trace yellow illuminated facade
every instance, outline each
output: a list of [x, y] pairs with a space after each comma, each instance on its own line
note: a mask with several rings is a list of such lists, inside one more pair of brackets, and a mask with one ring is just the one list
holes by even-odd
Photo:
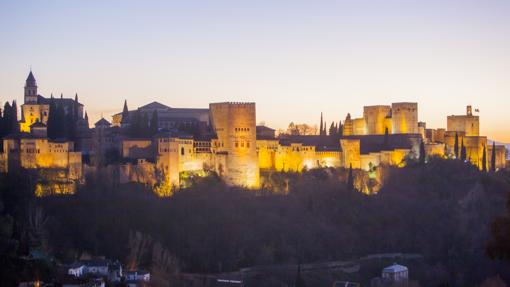
[[[494, 151], [497, 169], [506, 167], [506, 149], [502, 146], [489, 144], [487, 138], [479, 135], [479, 117], [473, 115], [469, 105], [465, 115], [447, 116], [447, 129], [427, 129], [425, 123], [418, 121], [418, 104], [405, 102], [363, 107], [362, 118], [353, 118], [348, 114], [343, 124], [343, 135], [334, 138], [323, 134], [316, 136], [282, 135], [275, 138], [273, 129], [256, 127], [256, 103], [210, 103], [209, 109], [174, 109], [184, 118], [171, 120], [177, 122], [186, 122], [190, 119], [207, 121], [208, 133], [198, 135], [184, 134], [172, 131], [159, 132], [149, 138], [132, 138], [125, 131], [118, 114], [113, 117], [119, 124], [113, 126], [103, 118], [96, 123], [91, 140], [91, 147], [87, 152], [96, 159], [96, 167], [105, 163], [104, 159], [106, 152], [117, 149], [122, 161], [115, 163], [120, 182], [140, 182], [153, 186], [160, 196], [170, 196], [175, 187], [185, 186], [194, 179], [214, 172], [228, 184], [254, 189], [261, 186], [260, 172], [300, 172], [311, 169], [328, 167], [361, 169], [373, 174], [379, 165], [404, 166], [407, 158], [418, 159], [422, 141], [427, 157], [453, 157], [456, 137], [459, 149], [464, 145], [467, 160], [481, 169], [483, 165], [483, 152], [488, 168]], [[83, 178], [82, 152], [75, 151], [75, 141], [53, 141], [47, 138], [46, 124], [49, 116], [48, 99], [38, 95], [35, 79], [31, 72], [25, 85], [25, 102], [22, 106], [21, 135], [3, 138], [3, 151], [0, 157], [0, 170], [6, 172], [19, 168], [46, 171], [48, 184], [37, 184], [36, 193], [40, 195], [51, 193], [72, 193], [74, 184]], [[82, 117], [83, 109], [77, 100], [60, 98], [58, 104]], [[152, 103], [157, 108], [162, 105]], [[203, 111], [210, 113], [208, 118]], [[264, 131], [257, 135], [257, 130]]]

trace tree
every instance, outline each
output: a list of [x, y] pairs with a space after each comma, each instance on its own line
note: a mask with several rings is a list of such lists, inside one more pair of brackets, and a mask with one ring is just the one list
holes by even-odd
[[10, 134], [11, 132], [11, 128], [10, 124], [11, 120], [10, 121], [11, 115], [11, 106], [9, 102], [6, 102], [4, 106], [3, 115], [2, 126], [3, 134], [6, 135]]
[[62, 100], [60, 103], [56, 105], [55, 120], [55, 131], [54, 129], [55, 134], [55, 138], [67, 138], [67, 128], [68, 124], [66, 120], [66, 116], [64, 108], [64, 104]]
[[384, 147], [387, 148], [389, 147], [389, 132], [388, 127], [385, 128], [384, 141]]
[[467, 155], [466, 148], [464, 145], [463, 139], [462, 138], [461, 145], [461, 152], [460, 150], [461, 155], [460, 156], [462, 161], [465, 161], [467, 159]]
[[301, 266], [302, 265], [298, 264], [298, 268], [296, 276], [295, 285], [293, 286], [298, 287], [304, 287], [306, 286], [304, 281], [301, 275]]
[[329, 135], [333, 137], [335, 137], [337, 133], [337, 130], [334, 122], [332, 122], [329, 129]]
[[18, 115], [17, 108], [17, 104], [15, 100], [13, 100], [11, 108], [10, 123], [9, 123], [10, 125], [11, 133], [18, 133], [19, 131], [19, 125], [17, 115]]
[[456, 131], [455, 136], [454, 149], [454, 153], [456, 158], [459, 158], [459, 143], [458, 134]]
[[[500, 259], [505, 261], [510, 262], [510, 217], [507, 212], [507, 216], [497, 217], [491, 224], [491, 238], [488, 243], [486, 248], [486, 252], [488, 256], [492, 259]], [[510, 197], [507, 196], [507, 200], [506, 207], [507, 211], [510, 211]]]
[[56, 104], [54, 99], [53, 96], [51, 96], [49, 108], [49, 111], [47, 123], [47, 134], [50, 139], [55, 139], [57, 136], [57, 131], [56, 133], [57, 125], [56, 119], [57, 109]]
[[0, 111], [0, 138], [1, 138], [5, 135], [4, 130], [3, 114], [1, 108]]
[[139, 137], [140, 136], [141, 124], [142, 119], [141, 118], [141, 114], [140, 110], [136, 110], [134, 114], [133, 118], [130, 122], [129, 129], [130, 136], [133, 138]]
[[147, 114], [148, 113], [141, 113], [141, 120], [138, 133], [138, 137], [144, 137], [148, 136], [149, 132], [148, 127], [149, 129], [149, 120]]
[[482, 161], [482, 170], [483, 172], [487, 172], [487, 160], [486, 151], [486, 147], [485, 144], [483, 148]]
[[352, 162], [349, 167], [349, 169], [347, 181], [347, 186], [348, 190], [353, 191], [354, 189], [354, 179], [353, 177]]
[[425, 164], [426, 154], [425, 145], [424, 147], [424, 142], [422, 141], [420, 145], [420, 146], [419, 163], [421, 164]]
[[151, 136], [155, 135], [158, 131], [158, 115], [157, 110], [154, 110], [154, 111], [151, 118], [150, 123], [150, 132]]
[[321, 136], [324, 135], [323, 132], [323, 126], [324, 128], [323, 121], [323, 114], [321, 111], [320, 126], [320, 134]]
[[338, 135], [339, 137], [343, 135], [343, 126], [340, 120], [338, 123]]
[[491, 164], [490, 168], [491, 172], [495, 172], [496, 170], [496, 146], [494, 141], [493, 144], [491, 158]]

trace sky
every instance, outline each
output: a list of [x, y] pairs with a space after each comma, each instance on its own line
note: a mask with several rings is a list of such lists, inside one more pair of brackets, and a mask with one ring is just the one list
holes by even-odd
[[483, 0], [397, 1], [390, 0], [322, 1], [233, 0], [199, 1], [152, 1], [78, 0], [16, 1], [0, 0], [0, 98], [2, 102], [15, 99], [22, 104], [24, 82], [31, 68], [37, 80], [40, 94], [71, 97], [76, 93], [88, 112], [92, 124], [102, 116], [108, 119], [113, 114], [121, 111], [124, 100], [133, 108], [155, 101], [174, 107], [207, 107], [210, 102], [248, 101], [257, 103], [257, 121], [274, 128], [286, 128], [290, 122], [318, 124], [322, 111], [326, 122], [343, 120], [349, 111], [353, 117], [362, 117], [363, 106], [405, 101], [419, 103], [419, 121], [425, 121], [430, 128], [446, 127], [446, 115], [464, 114], [466, 104], [480, 110], [482, 134], [498, 141], [510, 142], [510, 7], [510, 1]]

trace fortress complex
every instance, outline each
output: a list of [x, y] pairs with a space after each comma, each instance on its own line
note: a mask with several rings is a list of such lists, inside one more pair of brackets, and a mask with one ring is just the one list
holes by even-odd
[[[239, 103], [235, 102], [211, 103], [208, 108], [171, 108], [155, 101], [131, 111], [125, 101], [122, 112], [113, 115], [112, 122], [102, 118], [89, 130], [87, 117], [77, 99], [49, 99], [37, 94], [37, 86], [34, 76], [30, 73], [25, 86], [25, 101], [21, 110], [20, 132], [3, 137], [3, 150], [0, 160], [0, 170], [6, 172], [21, 168], [58, 171], [57, 178], [80, 182], [83, 178], [83, 170], [92, 170], [106, 166], [116, 166], [118, 179], [122, 182], [140, 182], [156, 186], [163, 184], [170, 188], [185, 185], [188, 179], [214, 172], [230, 185], [258, 188], [264, 183], [260, 175], [269, 172], [300, 172], [307, 169], [327, 167], [361, 169], [369, 171], [380, 165], [404, 166], [407, 158], [418, 158], [422, 142], [427, 156], [455, 157], [455, 142], [466, 150], [466, 159], [481, 169], [484, 151], [488, 168], [494, 151], [497, 169], [506, 167], [506, 150], [504, 146], [488, 144], [486, 136], [479, 136], [479, 117], [474, 115], [468, 105], [466, 115], [447, 116], [447, 129], [427, 129], [425, 122], [418, 122], [418, 103], [394, 103], [390, 105], [367, 106], [363, 108], [363, 118], [352, 118], [349, 113], [341, 125], [340, 133], [327, 135], [322, 126], [320, 135], [281, 134], [276, 137], [274, 129], [256, 125], [256, 103]], [[75, 122], [76, 131], [71, 138], [48, 138], [51, 105], [58, 107]]]
[[363, 112], [363, 117], [352, 119], [350, 114], [348, 114], [344, 122], [343, 135], [347, 136], [354, 135], [381, 135], [386, 133], [391, 134], [416, 134], [420, 133], [418, 123], [418, 107], [417, 103], [407, 103], [393, 103], [391, 106], [387, 105], [365, 106]]

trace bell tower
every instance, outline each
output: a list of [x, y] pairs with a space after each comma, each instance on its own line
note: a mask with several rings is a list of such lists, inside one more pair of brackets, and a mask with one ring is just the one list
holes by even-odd
[[24, 103], [27, 104], [36, 104], [37, 102], [37, 85], [36, 80], [32, 72], [31, 70], [26, 80], [26, 83], [24, 89]]

